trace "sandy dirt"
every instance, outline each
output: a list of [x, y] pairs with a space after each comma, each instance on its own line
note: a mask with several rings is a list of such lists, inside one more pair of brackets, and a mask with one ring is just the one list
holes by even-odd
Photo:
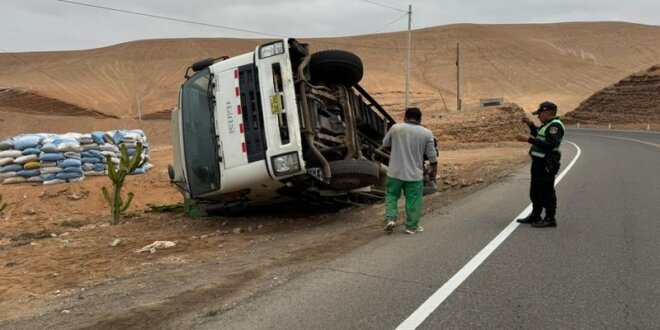
[[[145, 175], [130, 176], [123, 191], [136, 193], [133, 204], [119, 225], [109, 226], [109, 209], [99, 190], [110, 183], [105, 177], [93, 177], [77, 183], [48, 186], [36, 184], [0, 185], [0, 192], [10, 205], [0, 218], [0, 320], [0, 327], [26, 329], [49, 325], [61, 328], [108, 328], [183, 327], [191, 322], [202, 322], [205, 315], [212, 315], [231, 305], [290, 279], [298, 274], [382, 235], [383, 206], [379, 204], [368, 206], [319, 210], [311, 217], [307, 208], [295, 203], [277, 208], [257, 209], [231, 216], [199, 219], [187, 218], [180, 213], [146, 213], [147, 204], [171, 205], [181, 201], [182, 197], [169, 183], [165, 167], [172, 161], [168, 121], [156, 120], [139, 122], [128, 119], [92, 119], [12, 113], [9, 120], [0, 121], [0, 129], [11, 134], [34, 130], [54, 132], [85, 131], [118, 127], [144, 129], [153, 148], [151, 154], [155, 168]], [[476, 108], [465, 112], [429, 115], [424, 121], [439, 139], [441, 164], [438, 181], [442, 192], [427, 199], [427, 212], [517, 169], [528, 160], [526, 144], [513, 142], [515, 134], [526, 132], [521, 122], [522, 110], [514, 104], [498, 108]], [[176, 246], [151, 253], [135, 252], [154, 241], [175, 241]], [[395, 111], [394, 116], [399, 119], [402, 114]]]
[[[79, 183], [52, 187], [14, 186], [9, 195], [10, 208], [0, 221], [0, 255], [2, 274], [0, 278], [0, 320], [0, 327], [17, 328], [33, 328], [48, 325], [60, 328], [113, 328], [176, 327], [203, 320], [205, 315], [212, 315], [245, 298], [288, 280], [299, 273], [382, 235], [383, 205], [377, 205], [320, 211], [312, 217], [295, 204], [275, 210], [255, 210], [250, 213], [227, 217], [191, 219], [177, 213], [144, 213], [144, 203], [155, 198], [160, 202], [177, 201], [178, 194], [168, 185], [163, 173], [155, 171], [146, 175], [131, 177], [126, 190], [138, 192], [136, 204], [118, 226], [108, 226], [108, 211], [100, 199], [99, 187], [107, 182], [100, 177]], [[426, 199], [426, 213], [514, 170], [527, 161], [526, 148], [518, 144], [506, 143], [498, 147], [443, 151], [440, 178], [442, 192]], [[137, 250], [157, 240], [176, 242], [176, 247], [138, 254]], [[149, 195], [139, 194], [140, 189], [148, 188]], [[109, 246], [116, 239], [121, 241], [116, 247]]]

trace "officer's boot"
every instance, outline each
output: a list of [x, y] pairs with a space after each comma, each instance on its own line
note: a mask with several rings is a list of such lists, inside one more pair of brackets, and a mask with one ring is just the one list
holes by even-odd
[[542, 221], [541, 215], [533, 212], [525, 218], [517, 219], [516, 221], [519, 223], [527, 224], [534, 223]]
[[554, 217], [550, 217], [546, 216], [543, 220], [536, 222], [532, 223], [532, 227], [540, 228], [545, 227], [556, 227], [557, 225], [556, 220]]

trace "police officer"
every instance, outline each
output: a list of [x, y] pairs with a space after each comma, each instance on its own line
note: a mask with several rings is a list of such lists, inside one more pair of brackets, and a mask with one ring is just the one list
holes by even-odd
[[[525, 117], [521, 120], [529, 126], [531, 136], [520, 134], [516, 138], [522, 142], [527, 142], [531, 144], [529, 153], [532, 159], [530, 196], [533, 206], [532, 213], [525, 218], [516, 220], [520, 223], [531, 223], [533, 227], [557, 227], [555, 216], [556, 210], [556, 196], [554, 186], [555, 177], [559, 169], [561, 155], [559, 149], [564, 133], [564, 126], [557, 116], [557, 107], [554, 103], [546, 101], [540, 104], [538, 109], [531, 114], [537, 115], [542, 125], [537, 128], [529, 118]], [[541, 213], [545, 207], [545, 217], [541, 219]]]

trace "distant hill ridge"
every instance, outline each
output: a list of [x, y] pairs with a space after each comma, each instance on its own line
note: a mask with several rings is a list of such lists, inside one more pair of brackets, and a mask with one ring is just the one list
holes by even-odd
[[[507, 102], [515, 102], [530, 111], [542, 101], [551, 100], [557, 103], [562, 114], [571, 110], [593, 93], [632, 73], [656, 64], [660, 55], [660, 27], [619, 22], [591, 22], [583, 23], [496, 25], [460, 24], [413, 30], [411, 82], [411, 102], [427, 111], [456, 110], [456, 44], [460, 41], [461, 63], [461, 95], [465, 108], [477, 104], [480, 98], [504, 97]], [[135, 41], [97, 49], [73, 51], [16, 53], [21, 62], [8, 54], [0, 54], [0, 85], [19, 90], [29, 90], [31, 94], [70, 105], [51, 112], [64, 115], [67, 111], [79, 115], [136, 118], [138, 101], [144, 118], [165, 118], [167, 110], [176, 105], [178, 91], [186, 67], [196, 60], [224, 55], [233, 56], [252, 51], [266, 40], [213, 38], [191, 38]], [[342, 49], [354, 52], [362, 58], [365, 68], [365, 76], [361, 84], [392, 112], [401, 111], [405, 85], [405, 61], [406, 33], [399, 32], [365, 36], [300, 40], [310, 43], [312, 50]], [[13, 104], [0, 104], [0, 111], [21, 111], [25, 102], [16, 100]], [[29, 103], [33, 113], [41, 111], [38, 103]], [[94, 109], [86, 113], [79, 109]]]

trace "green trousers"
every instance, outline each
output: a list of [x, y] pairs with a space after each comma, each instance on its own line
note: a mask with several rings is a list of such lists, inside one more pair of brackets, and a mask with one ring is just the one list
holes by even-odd
[[385, 201], [386, 217], [385, 222], [392, 221], [396, 221], [398, 217], [398, 201], [403, 190], [405, 198], [406, 224], [405, 222], [406, 229], [413, 230], [417, 229], [420, 220], [423, 194], [423, 180], [417, 181], [404, 181], [397, 179], [388, 176], [386, 180], [386, 197]]

